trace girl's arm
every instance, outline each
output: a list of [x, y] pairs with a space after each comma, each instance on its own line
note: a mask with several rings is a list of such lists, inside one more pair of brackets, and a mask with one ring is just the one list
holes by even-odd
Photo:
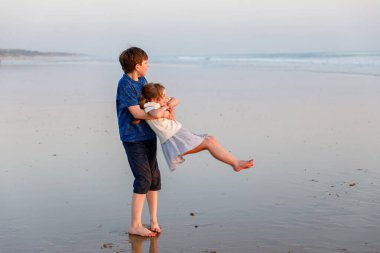
[[169, 114], [170, 112], [168, 119], [173, 120], [175, 119], [175, 107], [179, 104], [179, 100], [176, 98], [172, 97], [172, 99], [171, 97], [167, 104], [169, 108]]

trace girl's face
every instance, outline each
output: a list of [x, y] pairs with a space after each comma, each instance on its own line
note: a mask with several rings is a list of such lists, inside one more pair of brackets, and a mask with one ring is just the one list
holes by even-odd
[[159, 98], [157, 98], [155, 102], [160, 104], [160, 106], [166, 106], [169, 100], [170, 99], [166, 96], [166, 92], [164, 89], [163, 94], [163, 96]]

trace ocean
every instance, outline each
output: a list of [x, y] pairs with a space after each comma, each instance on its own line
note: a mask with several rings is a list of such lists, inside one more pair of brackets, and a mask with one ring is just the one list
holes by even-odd
[[198, 56], [159, 57], [154, 59], [153, 62], [166, 63], [203, 64], [222, 65], [231, 65], [251, 67], [261, 69], [295, 71], [309, 71], [314, 72], [337, 73], [373, 75], [380, 76], [380, 52], [334, 52], [328, 53], [324, 52], [294, 53], [278, 53], [256, 54], [234, 55], [220, 55]]
[[[246, 54], [192, 55], [168, 56], [153, 56], [149, 59], [151, 63], [169, 64], [186, 64], [203, 65], [226, 66], [231, 66], [253, 68], [260, 70], [308, 71], [311, 72], [354, 74], [380, 76], [380, 51], [365, 51], [363, 52], [315, 52], [293, 53], [266, 53]], [[106, 57], [86, 56], [75, 58], [45, 58], [29, 60], [4, 60], [2, 65], [35, 64], [69, 63], [92, 62], [115, 62], [117, 59]]]

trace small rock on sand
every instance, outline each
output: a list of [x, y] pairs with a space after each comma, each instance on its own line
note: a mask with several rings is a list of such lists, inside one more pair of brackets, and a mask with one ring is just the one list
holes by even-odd
[[101, 248], [102, 249], [112, 249], [113, 245], [112, 243], [106, 243], [102, 245]]

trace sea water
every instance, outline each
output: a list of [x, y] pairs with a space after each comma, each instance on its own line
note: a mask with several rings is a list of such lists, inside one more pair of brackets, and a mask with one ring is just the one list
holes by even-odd
[[380, 75], [380, 52], [375, 51], [373, 52], [320, 52], [298, 53], [274, 53], [226, 55], [188, 56], [162, 57], [157, 57], [158, 62], [190, 63], [197, 64], [230, 65], [238, 65], [244, 67], [250, 67], [258, 69], [284, 70], [291, 71], [308, 71], [317, 72], [340, 73], [352, 74], [375, 75]]

